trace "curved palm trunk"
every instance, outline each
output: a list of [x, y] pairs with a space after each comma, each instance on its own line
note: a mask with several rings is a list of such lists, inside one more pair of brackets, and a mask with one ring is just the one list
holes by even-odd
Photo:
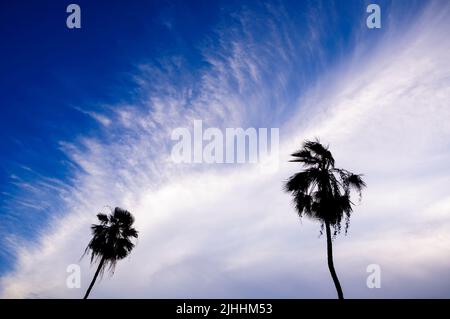
[[98, 276], [100, 271], [102, 268], [105, 261], [105, 260], [106, 259], [102, 258], [97, 269], [93, 279], [83, 299], [87, 299], [94, 284]]
[[334, 267], [332, 251], [332, 242], [330, 225], [327, 221], [326, 224], [327, 244], [327, 249], [328, 265], [329, 269], [338, 294], [338, 298], [340, 299], [344, 299], [342, 289]]

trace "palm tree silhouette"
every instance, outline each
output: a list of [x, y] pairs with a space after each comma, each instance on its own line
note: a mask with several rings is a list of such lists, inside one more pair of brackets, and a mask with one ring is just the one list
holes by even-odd
[[347, 233], [353, 203], [351, 201], [350, 197], [352, 189], [356, 190], [360, 198], [362, 189], [367, 185], [362, 179], [362, 175], [354, 174], [344, 169], [336, 168], [334, 159], [330, 151], [318, 139], [315, 141], [305, 141], [302, 148], [291, 155], [295, 158], [289, 162], [298, 162], [303, 164], [304, 170], [297, 173], [290, 177], [285, 186], [286, 192], [292, 193], [295, 206], [300, 218], [305, 215], [321, 222], [321, 227], [326, 229], [328, 266], [340, 300], [344, 298], [341, 286], [333, 264], [331, 227], [334, 227], [334, 236], [341, 232], [341, 223], [345, 218], [345, 233]]
[[91, 254], [91, 264], [99, 261], [98, 267], [93, 279], [83, 299], [87, 299], [94, 284], [99, 274], [103, 275], [107, 266], [113, 274], [117, 261], [122, 259], [128, 256], [135, 245], [131, 241], [132, 237], [137, 238], [139, 233], [132, 226], [134, 222], [134, 218], [130, 212], [121, 208], [116, 207], [109, 216], [100, 213], [96, 216], [100, 222], [98, 225], [94, 224], [91, 227], [93, 236], [86, 249], [85, 254], [90, 250]]

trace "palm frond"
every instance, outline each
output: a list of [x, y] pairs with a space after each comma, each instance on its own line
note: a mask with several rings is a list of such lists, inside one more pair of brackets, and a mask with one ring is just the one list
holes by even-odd
[[108, 221], [108, 216], [106, 214], [101, 213], [97, 214], [97, 216], [98, 220], [102, 223], [107, 223]]
[[333, 157], [331, 153], [326, 146], [322, 145], [318, 139], [314, 140], [316, 141], [308, 141], [310, 140], [305, 141], [302, 148], [310, 152], [315, 159], [323, 165], [334, 167], [335, 162]]
[[292, 162], [298, 162], [302, 163], [306, 166], [310, 166], [315, 165], [319, 163], [318, 159], [312, 156], [311, 152], [305, 149], [301, 149], [303, 150], [300, 150], [291, 154], [292, 157], [294, 157], [296, 158], [289, 161]]
[[320, 171], [314, 167], [309, 169], [305, 170], [295, 174], [289, 178], [285, 185], [285, 192], [299, 191], [307, 193], [310, 188], [317, 184], [320, 179]]

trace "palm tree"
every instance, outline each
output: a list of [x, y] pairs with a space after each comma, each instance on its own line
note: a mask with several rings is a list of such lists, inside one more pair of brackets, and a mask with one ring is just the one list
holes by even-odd
[[93, 236], [86, 249], [85, 254], [90, 250], [91, 254], [91, 264], [99, 261], [98, 267], [93, 279], [83, 299], [87, 299], [94, 284], [99, 274], [103, 275], [107, 266], [113, 274], [117, 261], [122, 259], [128, 256], [134, 247], [132, 240], [131, 242], [132, 237], [137, 238], [139, 233], [132, 226], [134, 222], [134, 218], [130, 212], [121, 208], [116, 207], [109, 216], [99, 213], [97, 217], [101, 224], [95, 224], [91, 226]]
[[300, 218], [304, 215], [313, 219], [318, 220], [321, 224], [321, 229], [325, 228], [327, 237], [327, 248], [328, 266], [338, 294], [339, 299], [343, 299], [343, 292], [333, 264], [331, 227], [334, 229], [334, 238], [341, 230], [341, 224], [345, 219], [345, 233], [347, 233], [353, 203], [350, 198], [352, 188], [356, 190], [361, 200], [361, 191], [366, 185], [362, 179], [362, 175], [354, 174], [344, 169], [336, 168], [334, 158], [329, 150], [317, 140], [315, 141], [305, 141], [302, 148], [291, 155], [295, 158], [289, 162], [298, 162], [303, 164], [304, 169], [290, 177], [285, 186], [286, 191], [292, 193], [295, 206]]

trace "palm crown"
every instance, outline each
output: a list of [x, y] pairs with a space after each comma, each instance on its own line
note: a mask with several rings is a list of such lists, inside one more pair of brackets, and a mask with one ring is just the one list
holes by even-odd
[[113, 271], [118, 260], [125, 258], [131, 251], [135, 247], [131, 239], [138, 237], [138, 233], [132, 226], [134, 222], [134, 218], [129, 211], [116, 207], [112, 213], [108, 216], [105, 214], [98, 214], [97, 217], [100, 223], [91, 227], [93, 236], [86, 249], [91, 251], [91, 263], [95, 262], [99, 260], [104, 260], [100, 271], [102, 274], [108, 265], [111, 271]]
[[94, 277], [85, 294], [84, 299], [87, 299], [94, 284], [99, 274], [103, 274], [107, 266], [113, 274], [117, 262], [129, 255], [135, 244], [131, 240], [138, 237], [138, 232], [132, 226], [134, 222], [134, 218], [130, 212], [121, 208], [116, 207], [110, 215], [98, 214], [97, 217], [100, 223], [91, 227], [93, 236], [86, 249], [85, 254], [90, 250], [91, 254], [91, 264], [100, 260]]
[[296, 209], [300, 217], [304, 215], [318, 220], [322, 223], [322, 227], [327, 223], [333, 227], [336, 235], [341, 229], [341, 223], [345, 217], [345, 231], [347, 231], [352, 210], [352, 203], [350, 197], [352, 188], [361, 196], [361, 191], [366, 185], [362, 179], [362, 175], [354, 174], [344, 169], [336, 168], [334, 159], [330, 151], [317, 140], [315, 141], [305, 141], [303, 145], [302, 149], [291, 155], [296, 158], [290, 161], [302, 163], [305, 169], [291, 176], [285, 185], [285, 190], [292, 193]]

